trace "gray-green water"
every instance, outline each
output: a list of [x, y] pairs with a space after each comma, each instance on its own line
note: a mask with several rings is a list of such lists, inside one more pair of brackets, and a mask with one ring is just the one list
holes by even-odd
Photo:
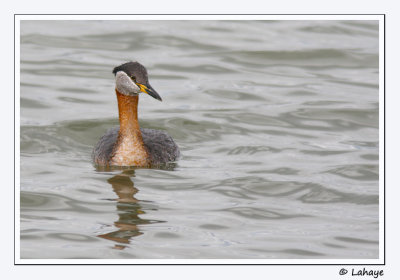
[[[374, 21], [21, 21], [21, 100], [20, 130], [21, 210], [21, 258], [343, 258], [378, 258], [378, 179], [379, 175], [378, 126], [378, 22]], [[167, 130], [181, 148], [182, 157], [171, 170], [142, 169], [132, 170], [97, 171], [90, 161], [91, 150], [100, 136], [110, 127], [119, 123], [112, 68], [129, 60], [137, 60], [147, 67], [152, 85], [165, 101], [159, 102], [148, 96], [141, 96], [139, 115], [141, 126]]]

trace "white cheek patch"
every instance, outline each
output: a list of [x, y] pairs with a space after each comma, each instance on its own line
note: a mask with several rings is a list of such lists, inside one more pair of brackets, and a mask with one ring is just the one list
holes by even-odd
[[128, 95], [136, 95], [140, 92], [140, 88], [136, 85], [126, 73], [122, 71], [118, 71], [115, 78], [116, 80], [116, 88], [121, 94]]

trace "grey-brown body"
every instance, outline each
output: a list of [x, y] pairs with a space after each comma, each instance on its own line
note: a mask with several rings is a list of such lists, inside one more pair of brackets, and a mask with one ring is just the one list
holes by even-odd
[[[144, 144], [148, 152], [150, 159], [152, 165], [158, 165], [177, 160], [180, 154], [179, 148], [178, 147], [173, 140], [166, 132], [152, 129], [140, 128]], [[100, 139], [93, 151], [92, 158], [96, 165], [108, 166], [118, 141], [119, 126], [109, 129]]]

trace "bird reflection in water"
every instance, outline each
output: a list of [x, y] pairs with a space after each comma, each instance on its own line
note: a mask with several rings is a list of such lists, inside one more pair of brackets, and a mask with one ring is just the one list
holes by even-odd
[[123, 244], [129, 244], [131, 238], [142, 235], [143, 233], [140, 229], [139, 225], [161, 222], [163, 221], [148, 220], [140, 218], [139, 216], [145, 213], [141, 201], [136, 199], [135, 195], [138, 191], [138, 189], [134, 187], [134, 183], [130, 178], [135, 176], [135, 169], [128, 169], [130, 170], [125, 170], [120, 174], [114, 176], [106, 181], [112, 185], [113, 190], [118, 196], [116, 205], [119, 219], [113, 223], [119, 230], [97, 236], [102, 238], [117, 242], [114, 247], [116, 249], [123, 249], [127, 246]]

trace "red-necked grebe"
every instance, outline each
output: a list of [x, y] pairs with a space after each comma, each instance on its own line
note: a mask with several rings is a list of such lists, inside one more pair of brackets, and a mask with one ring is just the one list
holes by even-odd
[[179, 157], [179, 149], [171, 137], [166, 132], [152, 129], [140, 129], [137, 114], [137, 109], [140, 91], [146, 93], [159, 101], [163, 101], [156, 91], [150, 86], [146, 68], [137, 62], [129, 62], [114, 68], [113, 72], [115, 75], [116, 84], [115, 89], [118, 101], [119, 117], [120, 126], [109, 129], [101, 138], [95, 147], [92, 156], [95, 165], [102, 166], [127, 166], [148, 167], [174, 161]]

